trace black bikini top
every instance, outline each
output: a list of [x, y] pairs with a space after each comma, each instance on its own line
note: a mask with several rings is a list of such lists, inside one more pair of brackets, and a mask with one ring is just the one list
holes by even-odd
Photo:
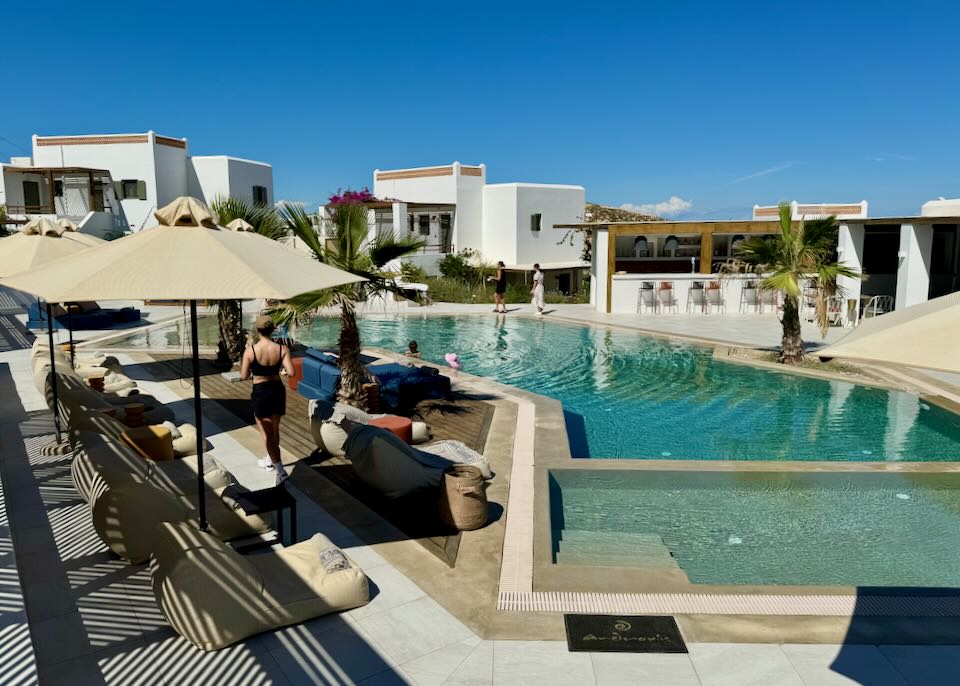
[[266, 365], [262, 364], [257, 360], [255, 347], [252, 347], [253, 356], [253, 360], [250, 365], [251, 373], [256, 376], [260, 376], [264, 377], [269, 376], [274, 376], [278, 375], [282, 365], [283, 350], [281, 345], [281, 358], [277, 363], [270, 365]]

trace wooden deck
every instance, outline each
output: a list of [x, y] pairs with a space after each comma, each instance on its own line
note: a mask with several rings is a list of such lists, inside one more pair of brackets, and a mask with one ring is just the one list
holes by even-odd
[[[384, 498], [365, 485], [356, 475], [348, 457], [334, 457], [318, 450], [310, 429], [307, 399], [287, 387], [287, 410], [281, 433], [281, 446], [359, 501], [385, 518], [411, 538], [416, 540], [450, 566], [454, 566], [460, 539], [459, 534], [446, 528], [436, 517], [436, 503], [428, 498], [396, 501]], [[419, 403], [409, 417], [428, 423], [434, 440], [452, 439], [460, 441], [478, 452], [483, 452], [494, 409], [489, 402], [455, 394], [451, 399], [429, 400]], [[204, 395], [238, 418], [239, 423], [253, 426], [254, 420], [250, 397], [252, 381], [233, 382], [223, 378], [210, 359], [201, 359], [201, 384]], [[149, 371], [158, 380], [182, 379], [186, 383], [192, 383], [192, 367], [190, 359], [178, 354], [151, 353], [154, 362]]]

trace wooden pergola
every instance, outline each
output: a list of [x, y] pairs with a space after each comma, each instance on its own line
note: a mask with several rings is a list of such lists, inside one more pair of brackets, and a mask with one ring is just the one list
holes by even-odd
[[[616, 269], [616, 237], [638, 235], [695, 235], [700, 237], [700, 273], [707, 274], [711, 273], [715, 234], [744, 234], [761, 235], [778, 233], [780, 229], [779, 221], [768, 220], [738, 220], [730, 221], [714, 220], [712, 221], [647, 221], [625, 222], [604, 222], [554, 225], [554, 229], [575, 230], [604, 230], [608, 231], [606, 282], [606, 312], [610, 313], [612, 304], [612, 277]], [[793, 222], [797, 227], [800, 222]]]

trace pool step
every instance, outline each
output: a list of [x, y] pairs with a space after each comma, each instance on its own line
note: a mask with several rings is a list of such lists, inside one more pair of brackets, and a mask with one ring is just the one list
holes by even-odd
[[658, 534], [627, 532], [572, 530], [562, 530], [559, 534], [556, 557], [556, 564], [594, 566], [620, 566], [659, 569], [680, 569], [679, 565]]

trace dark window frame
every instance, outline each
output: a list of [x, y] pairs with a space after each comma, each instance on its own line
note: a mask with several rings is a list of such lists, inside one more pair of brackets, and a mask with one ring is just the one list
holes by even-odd
[[534, 213], [530, 215], [530, 230], [533, 232], [538, 232], [542, 231], [542, 213]]

